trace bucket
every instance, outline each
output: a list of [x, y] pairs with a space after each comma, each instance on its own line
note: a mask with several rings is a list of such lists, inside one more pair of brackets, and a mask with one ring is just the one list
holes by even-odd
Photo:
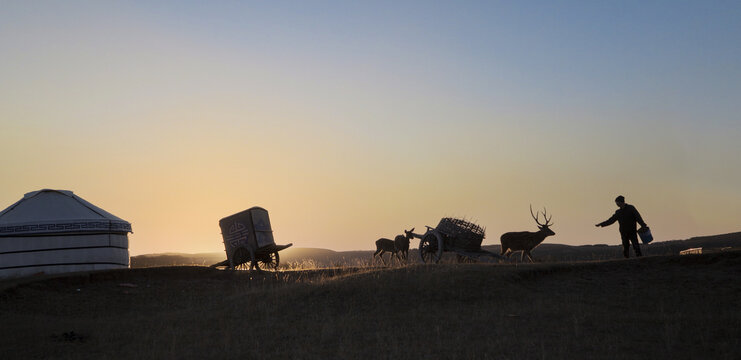
[[641, 240], [644, 244], [648, 244], [653, 240], [653, 236], [652, 235], [649, 227], [642, 227], [637, 231], [639, 236]]

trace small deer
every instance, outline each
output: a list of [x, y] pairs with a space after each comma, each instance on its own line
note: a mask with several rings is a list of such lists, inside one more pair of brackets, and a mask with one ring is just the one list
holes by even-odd
[[538, 225], [539, 231], [537, 232], [510, 232], [503, 234], [500, 238], [502, 251], [501, 252], [501, 256], [506, 254], [508, 258], [514, 251], [522, 251], [520, 262], [527, 256], [530, 262], [535, 262], [529, 252], [545, 240], [545, 238], [556, 234], [549, 227], [553, 225], [550, 223], [551, 217], [547, 217], [546, 211], [544, 207], [543, 215], [545, 220], [545, 224], [541, 224], [539, 221], [539, 214], [536, 216], [532, 211], [532, 207], [530, 204], [530, 209], [531, 215]]
[[377, 249], [373, 256], [374, 261], [377, 254], [381, 259], [385, 266], [386, 262], [383, 256], [385, 252], [391, 253], [390, 260], [392, 262], [394, 255], [399, 262], [407, 260], [410, 241], [414, 236], [413, 233], [414, 229], [413, 227], [410, 231], [404, 230], [405, 235], [397, 235], [394, 240], [383, 238], [377, 240], [376, 245]]

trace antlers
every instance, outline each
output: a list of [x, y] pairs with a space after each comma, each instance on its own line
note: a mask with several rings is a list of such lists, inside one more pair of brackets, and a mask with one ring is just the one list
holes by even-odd
[[547, 217], [547, 213], [545, 207], [544, 208], [543, 215], [545, 220], [545, 224], [541, 224], [538, 219], [539, 218], [539, 214], [536, 216], [532, 211], [532, 205], [530, 205], [530, 209], [531, 215], [538, 225], [542, 227], [547, 227], [553, 225], [550, 221], [552, 217]]

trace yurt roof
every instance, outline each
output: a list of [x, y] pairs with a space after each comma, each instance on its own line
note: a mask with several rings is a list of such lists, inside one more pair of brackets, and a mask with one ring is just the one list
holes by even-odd
[[108, 231], [115, 232], [131, 232], [131, 226], [128, 222], [96, 206], [67, 190], [42, 189], [42, 190], [26, 193], [22, 199], [0, 212], [0, 236], [6, 236], [27, 235], [41, 233], [92, 232]]

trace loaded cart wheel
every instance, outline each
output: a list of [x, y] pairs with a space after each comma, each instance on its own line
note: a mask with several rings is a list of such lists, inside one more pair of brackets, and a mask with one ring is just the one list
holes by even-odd
[[231, 268], [238, 270], [249, 270], [250, 255], [248, 250], [244, 247], [240, 247], [235, 249], [231, 257], [232, 261]]
[[443, 241], [442, 237], [438, 234], [434, 232], [430, 232], [421, 239], [419, 246], [419, 251], [421, 259], [423, 263], [438, 263], [442, 255], [443, 249]]
[[258, 264], [260, 268], [268, 269], [273, 270], [277, 270], [279, 266], [280, 257], [277, 251], [265, 254], [258, 257]]

